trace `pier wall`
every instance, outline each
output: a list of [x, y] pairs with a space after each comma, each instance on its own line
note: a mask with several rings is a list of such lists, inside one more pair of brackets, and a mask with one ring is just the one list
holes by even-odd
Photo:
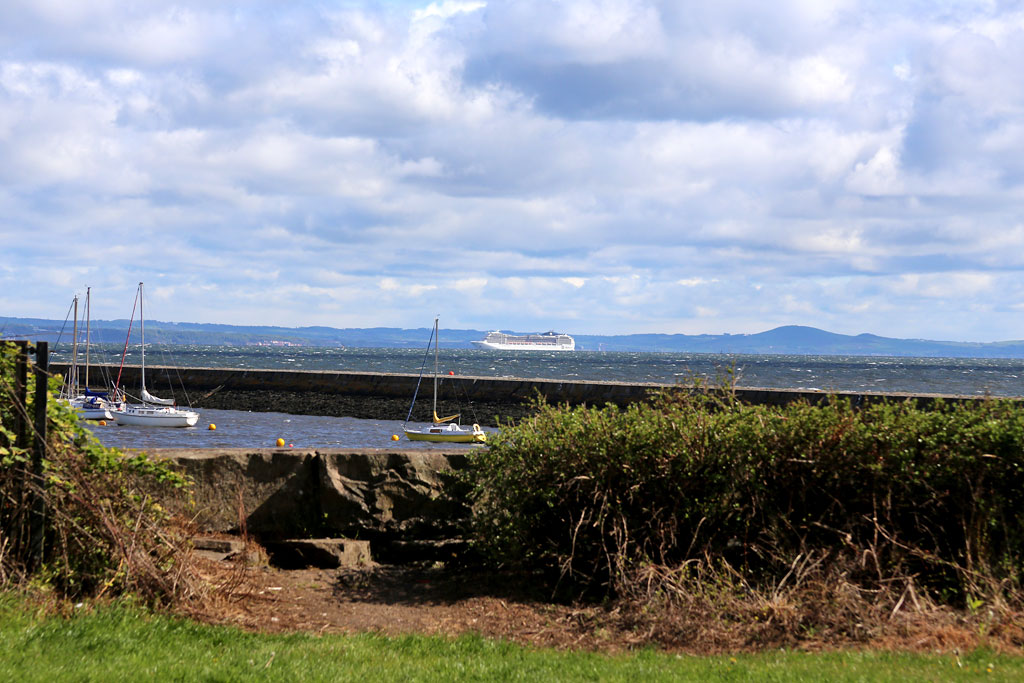
[[[256, 370], [213, 368], [173, 368], [147, 365], [147, 389], [164, 398], [172, 394], [180, 403], [202, 408], [284, 412], [296, 414], [340, 416], [404, 420], [419, 379], [418, 375], [395, 373], [303, 371], [299, 370]], [[527, 404], [537, 395], [543, 396], [549, 403], [598, 406], [609, 404], [623, 406], [644, 399], [654, 390], [674, 387], [670, 384], [462, 376], [446, 376], [442, 378], [438, 413], [462, 412], [464, 421], [493, 425], [497, 419], [516, 419], [528, 414]], [[761, 388], [736, 388], [738, 398], [751, 404], [780, 405], [801, 399], [816, 403], [828, 397], [828, 392]], [[980, 397], [943, 395], [870, 392], [839, 392], [832, 394], [862, 405], [881, 400], [913, 400], [924, 405], [938, 398], [950, 401], [977, 401]], [[430, 418], [431, 378], [422, 378], [414, 421]], [[137, 394], [139, 366], [125, 366], [121, 373], [121, 386]], [[117, 377], [118, 366], [92, 366], [90, 377], [95, 389], [103, 389], [97, 380], [105, 376]], [[54, 364], [52, 371], [66, 373], [67, 365]]]
[[191, 520], [200, 534], [237, 534], [243, 530], [267, 545], [286, 539], [343, 538], [369, 540], [375, 560], [389, 562], [448, 560], [465, 547], [463, 537], [470, 510], [454, 473], [466, 466], [467, 450], [429, 451], [376, 449], [322, 450], [221, 448], [217, 449], [150, 449], [148, 454], [171, 463], [194, 482], [189, 496], [174, 495], [160, 502], [168, 510]]

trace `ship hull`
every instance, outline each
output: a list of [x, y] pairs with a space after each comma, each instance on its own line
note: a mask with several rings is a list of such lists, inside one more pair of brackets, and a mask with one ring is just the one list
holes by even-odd
[[562, 345], [539, 343], [498, 343], [483, 341], [473, 341], [472, 343], [479, 348], [495, 350], [514, 351], [575, 351], [574, 345]]

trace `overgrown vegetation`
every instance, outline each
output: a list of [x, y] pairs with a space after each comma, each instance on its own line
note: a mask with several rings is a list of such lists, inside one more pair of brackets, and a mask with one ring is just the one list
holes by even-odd
[[[771, 638], [774, 632], [798, 633], [830, 628], [848, 637], [866, 637], [872, 626], [903, 611], [948, 607], [977, 615], [987, 629], [1020, 605], [1024, 530], [1024, 408], [1010, 400], [934, 404], [925, 409], [908, 402], [877, 403], [858, 409], [837, 398], [818, 406], [800, 402], [781, 407], [743, 405], [728, 389], [713, 391], [669, 391], [628, 409], [538, 406], [536, 416], [504, 428], [489, 448], [472, 458], [477, 543], [496, 563], [550, 573], [562, 589], [614, 598], [632, 605], [637, 625], [648, 625], [651, 612], [759, 624], [749, 638]], [[677, 620], [674, 631], [668, 638], [686, 637], [685, 623]], [[1022, 639], [1019, 624], [1010, 639]]]
[[[100, 445], [67, 405], [52, 399], [59, 391], [60, 377], [49, 378], [50, 399], [46, 403], [48, 431], [40, 467], [32, 467], [32, 429], [35, 404], [33, 372], [29, 369], [28, 403], [22, 406], [15, 393], [16, 346], [0, 342], [0, 589], [33, 581], [47, 586], [67, 597], [131, 594], [149, 604], [167, 604], [186, 599], [204, 590], [190, 569], [187, 536], [168, 522], [168, 516], [155, 500], [185, 486], [185, 480], [166, 466], [141, 454], [128, 454]], [[19, 440], [15, 430], [19, 415], [25, 421], [28, 438]]]

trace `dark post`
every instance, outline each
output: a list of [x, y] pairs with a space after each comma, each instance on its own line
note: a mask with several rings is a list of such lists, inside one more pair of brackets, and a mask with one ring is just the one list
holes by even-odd
[[36, 486], [33, 498], [31, 518], [31, 543], [30, 554], [32, 567], [38, 567], [42, 565], [45, 527], [45, 511], [43, 462], [46, 450], [47, 430], [48, 370], [48, 343], [44, 341], [36, 342], [36, 355], [35, 374], [36, 380], [34, 410], [34, 421], [35, 425], [34, 446], [32, 453], [32, 473]]
[[42, 471], [42, 461], [45, 454], [47, 431], [47, 406], [49, 369], [48, 364], [48, 342], [41, 341], [36, 343], [36, 355], [35, 374], [36, 378], [34, 415], [35, 431], [33, 462], [34, 469], [41, 475]]
[[15, 420], [14, 430], [17, 448], [27, 448], [27, 379], [28, 357], [28, 341], [21, 340], [16, 342], [18, 348], [16, 357], [15, 378], [15, 404], [14, 408]]

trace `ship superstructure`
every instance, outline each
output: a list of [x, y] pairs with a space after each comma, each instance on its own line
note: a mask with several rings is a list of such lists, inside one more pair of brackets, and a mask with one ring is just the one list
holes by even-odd
[[551, 351], [575, 351], [575, 341], [570, 335], [551, 331], [541, 334], [515, 335], [496, 331], [488, 333], [484, 339], [471, 342], [477, 347], [496, 350], [528, 350]]

